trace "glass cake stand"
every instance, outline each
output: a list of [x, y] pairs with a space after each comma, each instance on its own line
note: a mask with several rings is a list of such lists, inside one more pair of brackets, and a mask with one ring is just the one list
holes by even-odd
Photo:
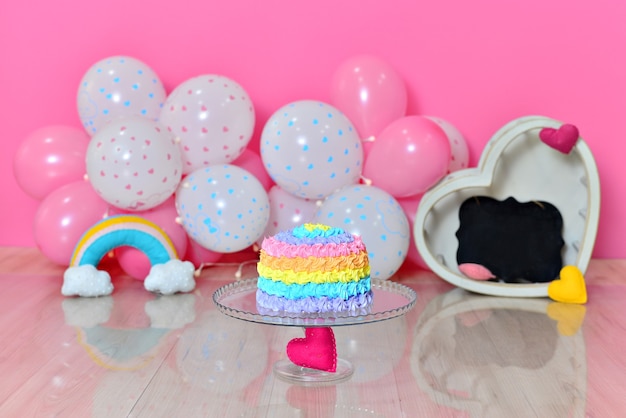
[[[417, 296], [415, 291], [404, 285], [387, 280], [371, 279], [371, 286], [373, 293], [372, 305], [366, 310], [351, 312], [341, 312], [306, 314], [299, 314], [280, 311], [276, 312], [272, 311], [259, 310], [256, 303], [257, 278], [252, 278], [228, 284], [216, 290], [213, 295], [213, 300], [220, 311], [227, 315], [241, 320], [270, 325], [295, 326], [306, 328], [327, 328], [332, 332], [331, 327], [372, 323], [394, 318], [403, 315], [415, 306]], [[280, 378], [289, 382], [305, 384], [336, 383], [347, 380], [351, 377], [354, 371], [353, 365], [347, 360], [338, 358], [335, 373], [300, 366], [293, 363], [288, 359], [280, 360], [274, 364], [274, 373]]]

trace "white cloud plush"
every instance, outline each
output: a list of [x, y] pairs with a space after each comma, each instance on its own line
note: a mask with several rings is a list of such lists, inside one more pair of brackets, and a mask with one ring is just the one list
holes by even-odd
[[170, 295], [179, 292], [189, 292], [193, 290], [196, 284], [194, 278], [194, 266], [192, 262], [173, 259], [165, 263], [153, 265], [148, 275], [144, 281], [144, 286], [146, 290], [153, 292], [160, 293], [164, 295]]
[[69, 267], [64, 273], [64, 280], [61, 292], [64, 296], [70, 296], [93, 297], [109, 295], [112, 293], [113, 289], [110, 276], [106, 271], [97, 270], [95, 266], [89, 264], [73, 267]]

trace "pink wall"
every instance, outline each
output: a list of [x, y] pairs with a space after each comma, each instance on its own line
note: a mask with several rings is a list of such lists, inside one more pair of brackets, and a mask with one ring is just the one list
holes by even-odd
[[476, 163], [487, 140], [503, 124], [522, 115], [539, 114], [576, 124], [597, 158], [602, 186], [602, 209], [595, 258], [626, 257], [623, 236], [626, 232], [625, 163], [626, 142], [622, 131], [626, 106], [626, 6], [623, 0], [574, 1], [426, 0], [319, 0], [312, 2], [278, 0], [178, 1], [135, 2], [126, 0], [99, 2], [63, 0], [55, 1], [36, 0], [19, 2], [3, 2], [0, 6], [0, 119], [2, 123], [0, 162], [0, 245], [34, 246], [31, 226], [38, 202], [24, 194], [13, 179], [12, 158], [23, 138], [37, 128], [54, 124], [80, 125], [75, 105], [78, 82], [86, 70], [99, 59], [114, 55], [131, 55], [145, 62], [157, 72], [169, 91], [191, 76], [210, 73], [226, 75], [244, 86], [255, 104], [257, 113], [256, 144], [264, 121], [279, 107], [293, 100], [314, 99], [329, 101], [330, 77], [341, 61], [360, 52], [378, 55], [394, 66], [407, 83], [409, 94], [408, 114], [427, 114], [447, 119], [464, 132], [470, 147], [472, 165]]

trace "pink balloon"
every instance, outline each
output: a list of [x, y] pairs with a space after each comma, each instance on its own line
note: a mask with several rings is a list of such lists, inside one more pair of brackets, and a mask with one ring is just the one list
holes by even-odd
[[185, 255], [184, 260], [192, 262], [197, 269], [204, 263], [215, 263], [222, 257], [223, 253], [215, 252], [211, 250], [205, 248], [193, 240], [189, 238], [188, 241], [187, 251]]
[[80, 180], [84, 177], [86, 171], [85, 162], [86, 151], [90, 138], [84, 130], [70, 126], [57, 125], [41, 128], [33, 132], [22, 142], [15, 155], [13, 164], [14, 174], [18, 184], [25, 193], [38, 200], [42, 199], [54, 190], [69, 183]]
[[416, 215], [422, 197], [422, 193], [418, 195], [406, 198], [396, 199], [402, 208], [409, 222], [409, 226], [411, 237], [408, 251], [407, 252], [407, 259], [422, 268], [430, 271], [430, 269], [423, 259], [417, 248], [413, 232], [413, 228]]
[[[178, 256], [182, 259], [187, 251], [188, 241], [187, 235], [182, 226], [176, 222], [177, 214], [174, 197], [171, 197], [163, 203], [152, 209], [140, 212], [135, 212], [135, 214], [155, 223], [168, 235], [177, 251]], [[116, 249], [115, 254], [119, 264], [126, 274], [138, 280], [144, 280], [149, 273], [152, 266], [148, 258], [143, 251], [129, 246], [124, 246]], [[114, 209], [113, 208], [112, 213], [130, 213]]]
[[75, 247], [84, 232], [107, 215], [108, 204], [99, 197], [87, 181], [78, 181], [66, 185], [50, 193], [40, 204], [34, 218], [34, 229], [35, 241], [42, 254], [52, 261], [61, 265], [68, 266]]
[[125, 247], [120, 247], [114, 250], [115, 258], [117, 259], [118, 263], [124, 272], [131, 277], [137, 280], [144, 281], [151, 269], [151, 264], [147, 256], [142, 252], [136, 248], [123, 246]]
[[444, 176], [447, 172], [451, 153], [449, 141], [444, 131], [434, 122], [426, 117], [418, 116], [407, 116], [395, 121], [382, 131], [371, 148], [363, 169], [363, 177], [370, 180], [371, 184], [380, 188], [395, 197], [409, 197], [424, 192]]
[[376, 136], [390, 123], [406, 114], [407, 102], [407, 92], [404, 82], [391, 65], [379, 58], [367, 54], [350, 58], [343, 62], [334, 73], [331, 84], [331, 103], [344, 113], [354, 125], [362, 138]]
[[246, 170], [255, 176], [261, 183], [267, 192], [272, 186], [274, 184], [266, 169], [260, 156], [255, 152], [249, 149], [245, 149], [241, 155], [231, 163]]

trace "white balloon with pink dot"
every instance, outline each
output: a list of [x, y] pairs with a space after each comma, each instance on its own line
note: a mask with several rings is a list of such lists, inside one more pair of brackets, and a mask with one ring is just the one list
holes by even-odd
[[177, 86], [167, 98], [160, 115], [160, 122], [171, 132], [179, 138], [183, 157], [183, 169], [185, 174], [210, 165], [232, 162], [243, 153], [252, 136], [255, 122], [255, 113], [253, 105], [246, 91], [235, 80], [219, 75], [202, 75], [187, 80]]
[[182, 178], [182, 159], [180, 149], [173, 135], [156, 122], [141, 117], [118, 118], [99, 130], [92, 138], [87, 149], [86, 164], [88, 178], [95, 191], [108, 203], [118, 208], [131, 211], [141, 211], [155, 207], [172, 196]]

